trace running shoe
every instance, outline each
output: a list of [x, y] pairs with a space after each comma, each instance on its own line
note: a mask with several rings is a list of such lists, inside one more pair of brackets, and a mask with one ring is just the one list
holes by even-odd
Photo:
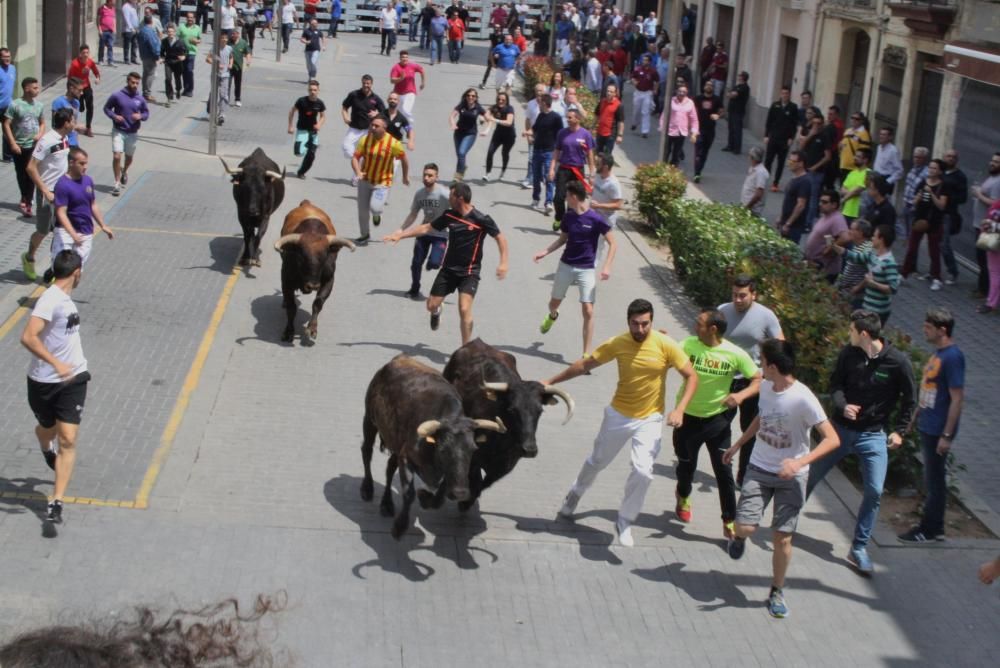
[[693, 178], [693, 181], [696, 183], [700, 183], [701, 179], [701, 175], [699, 174], [695, 174]]
[[942, 284], [940, 280], [934, 278], [930, 286], [930, 291], [940, 291], [942, 288]]
[[27, 215], [27, 206], [26, 202], [22, 201], [20, 202], [19, 203], [19, 209], [23, 215]]
[[505, 170], [501, 170], [499, 177], [499, 180], [502, 181], [505, 177]]
[[481, 180], [484, 185], [489, 183], [490, 181], [490, 173], [488, 172], [483, 175], [483, 176]]
[[848, 563], [861, 573], [867, 575], [874, 573], [874, 568], [870, 558], [867, 553], [866, 549], [863, 547], [858, 548], [852, 547], [847, 556]]
[[563, 504], [558, 512], [559, 516], [570, 520], [574, 514], [580, 498], [580, 496], [571, 491], [566, 496]]
[[914, 527], [906, 532], [897, 536], [897, 538], [900, 542], [908, 544], [917, 544], [936, 541], [944, 541], [946, 536], [942, 533], [938, 534], [932, 534], [924, 532], [918, 527]]
[[772, 586], [767, 604], [768, 611], [774, 618], [785, 618], [790, 614], [784, 598], [782, 590], [780, 588]]
[[745, 552], [746, 544], [746, 538], [731, 537], [727, 544], [727, 552], [731, 559], [736, 560], [740, 560]]
[[520, 183], [522, 189], [527, 189], [532, 187], [532, 183], [530, 178], [523, 179]]
[[46, 520], [55, 523], [62, 523], [62, 517], [63, 503], [59, 500], [54, 500], [56, 501], [49, 502], [47, 506]]
[[734, 538], [736, 536], [735, 529], [735, 525], [733, 521], [728, 522], [723, 522], [723, 533], [725, 538], [730, 539]]
[[635, 545], [631, 530], [631, 524], [622, 518], [620, 518], [616, 521], [615, 528], [619, 545], [626, 547], [632, 547]]
[[771, 191], [775, 193], [780, 192], [780, 187], [776, 184], [772, 184], [771, 189], [770, 187]]
[[121, 186], [127, 185], [128, 181], [128, 176], [127, 171], [122, 170], [120, 182]]
[[546, 202], [544, 208], [544, 215], [548, 216], [549, 214], [550, 216], [553, 210], [553, 206], [551, 202]]
[[923, 281], [927, 281], [930, 276], [929, 274], [925, 274], [917, 273], [916, 276], [917, 279]]
[[29, 260], [27, 252], [21, 254], [22, 269], [25, 275], [30, 281], [35, 281], [38, 277], [35, 268], [35, 264], [34, 260]]
[[234, 106], [238, 108], [242, 107], [242, 103], [240, 100], [236, 100]]
[[411, 289], [404, 294], [404, 295], [413, 300], [417, 300], [421, 299], [421, 295], [419, 289]]
[[561, 226], [561, 222], [559, 221], [553, 221], [552, 225], [552, 229], [555, 233], [556, 232], [560, 231]]
[[367, 246], [370, 239], [370, 235], [363, 235], [363, 236], [356, 238], [354, 241], [355, 244], [361, 246]]
[[536, 210], [540, 208], [540, 204], [538, 200], [532, 200], [531, 204], [531, 208]]
[[379, 226], [381, 222], [381, 215], [376, 214], [372, 216], [372, 222], [374, 226]]
[[54, 471], [57, 457], [57, 453], [51, 449], [47, 449], [42, 453], [46, 463], [48, 467]]
[[25, 204], [25, 213], [24, 215], [29, 218], [33, 216], [33, 213], [31, 201]]
[[119, 183], [115, 183], [111, 193], [114, 196], [120, 196], [121, 192], [121, 184]]
[[693, 512], [690, 497], [683, 497], [677, 496], [677, 503], [675, 509], [678, 519], [683, 522], [688, 523], [692, 521]]
[[430, 316], [430, 327], [432, 331], [438, 330], [440, 323], [441, 309], [439, 308], [436, 312], [432, 312]]
[[547, 313], [542, 322], [540, 328], [540, 332], [545, 335], [552, 327], [558, 317], [558, 313], [556, 313], [554, 317], [551, 313]]
[[950, 276], [944, 280], [944, 284], [947, 285], [953, 285], [957, 282], [958, 278], [957, 275], [952, 275]]

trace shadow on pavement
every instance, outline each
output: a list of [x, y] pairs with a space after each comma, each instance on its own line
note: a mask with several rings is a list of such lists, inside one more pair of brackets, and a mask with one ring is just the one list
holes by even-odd
[[539, 228], [524, 226], [515, 226], [514, 229], [526, 233], [549, 236], [554, 236], [558, 234], [553, 231], [550, 226], [547, 228]]
[[[196, 269], [206, 269], [227, 275], [232, 273], [234, 264], [242, 253], [243, 247], [243, 238], [230, 235], [217, 237], [210, 240], [208, 245], [212, 261], [212, 265], [203, 265], [183, 267], [187, 270]], [[253, 278], [246, 270], [244, 275]]]
[[[251, 313], [255, 320], [254, 329], [254, 336], [236, 338], [235, 343], [242, 345], [245, 341], [256, 340], [287, 346], [294, 344], [281, 341], [281, 336], [284, 330], [287, 316], [283, 307], [283, 295], [277, 291], [275, 293], [255, 298], [251, 303]], [[303, 315], [310, 317], [309, 313], [303, 310], [300, 306], [297, 310], [295, 321], [300, 324]], [[296, 329], [296, 333], [301, 335], [301, 330]]]
[[[365, 570], [376, 566], [386, 573], [396, 573], [413, 582], [425, 581], [435, 574], [435, 568], [409, 557], [412, 552], [429, 551], [438, 557], [454, 562], [460, 569], [469, 570], [480, 568], [472, 553], [482, 552], [495, 564], [499, 557], [494, 553], [468, 543], [487, 528], [484, 520], [476, 514], [459, 514], [453, 503], [437, 511], [420, 509], [418, 504], [414, 504], [411, 513], [414, 524], [400, 541], [394, 540], [390, 534], [392, 519], [380, 516], [378, 501], [385, 487], [376, 481], [374, 501], [366, 502], [360, 499], [361, 477], [341, 474], [324, 483], [324, 496], [331, 507], [358, 525], [362, 539], [376, 554], [376, 558], [352, 566], [352, 572], [358, 579], [366, 579]], [[433, 542], [428, 547], [421, 544], [428, 533], [433, 536]], [[418, 518], [423, 529], [414, 525]]]
[[[47, 495], [36, 489], [40, 485], [50, 486], [53, 481], [31, 477], [29, 478], [0, 478], [0, 492], [11, 496], [0, 496], [0, 512], [8, 514], [22, 514], [26, 512], [31, 512], [37, 517], [40, 523], [42, 538], [54, 538], [58, 536], [58, 532], [54, 524], [46, 521], [46, 509]], [[13, 496], [15, 494], [23, 496]]]
[[22, 269], [18, 268], [19, 269], [11, 269], [1, 274], [0, 275], [0, 283], [11, 284], [28, 284], [33, 283], [25, 277]]
[[412, 357], [423, 357], [435, 364], [444, 365], [448, 362], [449, 355], [440, 352], [420, 343], [413, 345], [391, 342], [360, 341], [358, 342], [342, 342], [337, 345], [350, 347], [357, 346], [377, 346], [396, 351], [406, 354]]
[[562, 354], [558, 353], [550, 353], [541, 350], [542, 342], [536, 341], [528, 347], [508, 345], [493, 345], [497, 349], [516, 354], [535, 357], [556, 363], [568, 364]]
[[[610, 548], [613, 542], [613, 535], [608, 532], [578, 525], [573, 521], [558, 518], [534, 517], [527, 517], [488, 511], [479, 513], [483, 516], [492, 516], [514, 521], [516, 530], [531, 534], [547, 534], [572, 538], [578, 542], [580, 555], [589, 561], [604, 562], [613, 565], [621, 565], [622, 561]], [[577, 520], [593, 516], [607, 518], [612, 524], [618, 515], [615, 511], [593, 511], [574, 515]], [[642, 526], [642, 515], [636, 524]]]

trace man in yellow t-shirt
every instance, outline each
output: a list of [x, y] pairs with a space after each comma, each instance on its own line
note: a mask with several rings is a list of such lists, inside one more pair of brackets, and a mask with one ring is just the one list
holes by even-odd
[[632, 470], [628, 478], [616, 525], [619, 543], [627, 548], [635, 544], [630, 529], [640, 511], [653, 474], [653, 463], [660, 450], [665, 399], [666, 374], [670, 367], [677, 369], [685, 381], [685, 388], [674, 409], [667, 417], [667, 425], [679, 428], [688, 404], [697, 389], [698, 379], [686, 355], [673, 339], [652, 329], [653, 307], [647, 300], [635, 299], [627, 309], [628, 332], [609, 339], [587, 356], [577, 361], [545, 383], [551, 385], [582, 375], [607, 362], [617, 361], [619, 378], [614, 397], [605, 411], [600, 430], [594, 442], [593, 451], [584, 463], [559, 512], [562, 517], [571, 518], [581, 497], [593, 483], [598, 473], [611, 463], [626, 443], [631, 445]]
[[357, 244], [366, 245], [369, 239], [369, 216], [376, 227], [381, 223], [381, 217], [388, 200], [389, 189], [392, 185], [395, 161], [399, 159], [402, 169], [402, 178], [404, 185], [409, 185], [408, 160], [402, 143], [387, 132], [387, 121], [384, 116], [378, 115], [371, 119], [369, 132], [359, 140], [352, 158], [352, 167], [358, 180], [357, 189], [358, 218], [361, 236], [355, 240]]

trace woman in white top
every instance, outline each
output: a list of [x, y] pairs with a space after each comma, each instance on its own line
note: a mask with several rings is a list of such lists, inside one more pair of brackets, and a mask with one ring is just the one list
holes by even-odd
[[562, 71], [555, 71], [550, 78], [550, 83], [547, 89], [547, 93], [552, 97], [552, 107], [554, 111], [558, 105], [564, 105], [565, 99], [566, 89], [564, 81], [564, 76]]

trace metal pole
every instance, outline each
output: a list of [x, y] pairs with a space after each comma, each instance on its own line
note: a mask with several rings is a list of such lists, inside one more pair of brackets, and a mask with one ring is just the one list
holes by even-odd
[[668, 34], [670, 39], [670, 56], [666, 79], [661, 85], [667, 86], [663, 112], [666, 116], [666, 122], [660, 136], [659, 154], [663, 162], [667, 162], [667, 142], [671, 102], [674, 90], [678, 61], [682, 47], [681, 27], [683, 4], [682, 0], [671, 0], [671, 10]]
[[274, 23], [277, 22], [279, 27], [279, 31], [275, 40], [276, 46], [275, 48], [276, 62], [280, 63], [281, 59], [282, 44], [281, 25], [280, 13], [282, 1], [280, 0], [275, 4], [276, 11], [272, 14], [272, 24], [269, 29], [273, 32], [274, 28]]
[[222, 0], [214, 0], [214, 13], [211, 52], [211, 68], [209, 103], [209, 128], [208, 155], [217, 155], [217, 115], [219, 75], [219, 58], [220, 42], [219, 38], [221, 34], [220, 23]]

